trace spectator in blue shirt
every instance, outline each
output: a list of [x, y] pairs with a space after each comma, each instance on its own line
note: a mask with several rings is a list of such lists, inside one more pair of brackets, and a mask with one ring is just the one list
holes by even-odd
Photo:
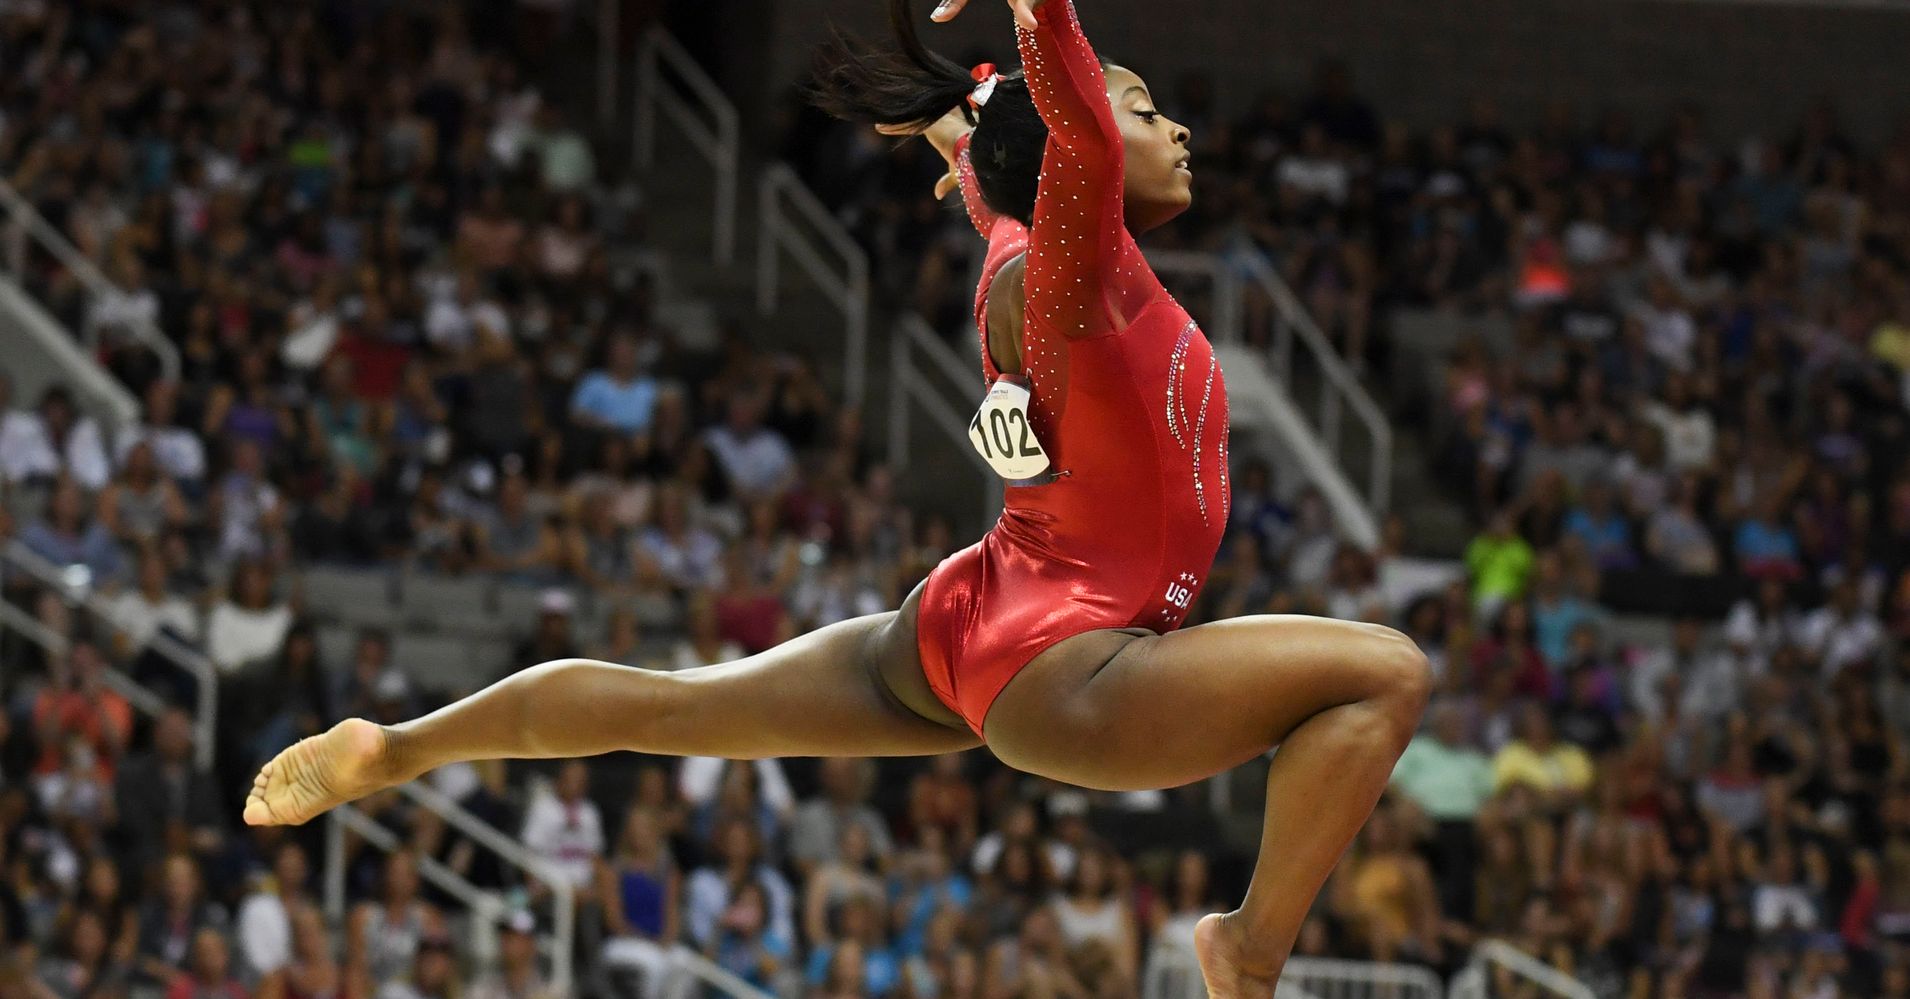
[[619, 334], [609, 339], [606, 367], [592, 371], [579, 382], [571, 401], [571, 414], [574, 420], [585, 426], [631, 434], [645, 433], [652, 424], [658, 393], [658, 381], [641, 371], [636, 340], [628, 334]]
[[1596, 620], [1599, 611], [1573, 591], [1566, 578], [1561, 561], [1555, 553], [1547, 552], [1538, 559], [1532, 605], [1533, 623], [1536, 647], [1548, 666], [1556, 674], [1569, 657], [1572, 633], [1583, 623]]
[[1563, 527], [1566, 535], [1580, 540], [1599, 569], [1626, 569], [1634, 567], [1638, 560], [1629, 522], [1613, 508], [1613, 491], [1609, 482], [1596, 478], [1587, 483], [1581, 502], [1567, 514]]
[[125, 572], [126, 560], [108, 530], [90, 515], [87, 501], [77, 483], [63, 476], [52, 492], [45, 516], [30, 523], [22, 533], [21, 542], [35, 554], [58, 566], [84, 565], [90, 570], [92, 585], [118, 580]]
[[1790, 528], [1784, 524], [1779, 500], [1773, 496], [1759, 500], [1754, 510], [1736, 527], [1733, 539], [1733, 549], [1740, 571], [1747, 575], [1762, 577], [1792, 578], [1800, 572], [1798, 542]]

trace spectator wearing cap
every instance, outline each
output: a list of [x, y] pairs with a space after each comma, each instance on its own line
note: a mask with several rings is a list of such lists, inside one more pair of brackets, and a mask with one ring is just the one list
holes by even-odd
[[539, 601], [538, 616], [533, 633], [516, 647], [512, 665], [506, 668], [511, 672], [547, 662], [578, 657], [581, 651], [573, 635], [572, 624], [576, 601], [568, 590], [551, 589], [543, 592]]
[[600, 811], [589, 796], [590, 769], [583, 760], [570, 760], [561, 765], [553, 788], [534, 796], [526, 814], [520, 838], [526, 847], [554, 867], [578, 894], [580, 902], [593, 900], [596, 887], [596, 868], [603, 855], [606, 843]]
[[561, 995], [546, 981], [537, 966], [536, 921], [529, 911], [517, 910], [508, 916], [500, 932], [497, 968], [476, 980], [464, 999], [562, 999]]

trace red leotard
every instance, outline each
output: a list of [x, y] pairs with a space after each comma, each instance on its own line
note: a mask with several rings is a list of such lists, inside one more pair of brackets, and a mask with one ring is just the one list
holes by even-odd
[[1135, 628], [1166, 632], [1179, 626], [1211, 567], [1231, 505], [1227, 477], [1228, 407], [1224, 383], [1206, 337], [1153, 273], [1123, 221], [1123, 147], [1098, 60], [1082, 33], [1070, 0], [1050, 0], [1037, 12], [1038, 30], [1016, 29], [1023, 63], [1035, 103], [1049, 130], [1032, 229], [982, 208], [967, 156], [989, 152], [961, 148], [958, 160], [971, 221], [991, 240], [975, 307], [988, 383], [998, 375], [987, 350], [986, 297], [996, 273], [1026, 248], [1026, 317], [1021, 359], [1033, 393], [1031, 424], [1052, 460], [1049, 477], [1007, 487], [1004, 514], [981, 541], [943, 561], [929, 576], [919, 610], [918, 649], [931, 688], [979, 734], [993, 700], [1021, 668], [1054, 643], [1093, 630]]

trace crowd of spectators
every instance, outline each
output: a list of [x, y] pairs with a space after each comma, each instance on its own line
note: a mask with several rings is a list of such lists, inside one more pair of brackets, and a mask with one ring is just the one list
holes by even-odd
[[[351, 842], [342, 920], [320, 907], [316, 833], [238, 827], [235, 797], [258, 761], [339, 717], [406, 718], [448, 692], [422, 689], [376, 629], [327, 662], [294, 578], [300, 565], [393, 566], [544, 591], [515, 665], [578, 654], [663, 669], [723, 661], [842, 618], [893, 606], [956, 542], [946, 521], [910, 516], [854, 413], [833, 405], [813, 365], [727, 328], [717, 351], [686, 350], [653, 315], [640, 202], [534, 85], [483, 5], [121, 4], [0, 4], [0, 157], [9, 181], [124, 290], [100, 300], [30, 242], [6, 241], [9, 268], [143, 400], [138, 426], [103, 428], [64, 387], [20, 399], [0, 376], [0, 532], [100, 597], [91, 611], [10, 570], [4, 596], [69, 643], [58, 655], [8, 636], [0, 682], [0, 996], [538, 996], [550, 991], [535, 941], [554, 924], [553, 898], [435, 816], [389, 794], [365, 803], [406, 845], [391, 855]], [[1267, 254], [1375, 386], [1408, 348], [1393, 335], [1403, 311], [1432, 309], [1512, 330], [1457, 345], [1422, 416], [1442, 479], [1480, 525], [1451, 586], [1403, 595], [1379, 585], [1390, 565], [1415, 555], [1396, 521], [1371, 553], [1338, 542], [1318, 494], [1279, 495], [1264, 465], [1238, 469], [1233, 525], [1196, 617], [1293, 610], [1395, 623], [1429, 651], [1443, 690], [1382, 804], [1306, 922], [1299, 952], [1419, 962], [1452, 972], [1480, 937], [1506, 938], [1613, 995], [1910, 996], [1910, 486], [1903, 389], [1910, 364], [1910, 138], [1861, 147], [1820, 108], [1790, 138], [1727, 149], [1687, 112], [1647, 139], [1616, 115], [1587, 128], [1563, 110], [1518, 130], [1482, 102], [1457, 125], [1416, 132], [1380, 120], [1332, 67], [1303, 102], [1266, 96], [1231, 118], [1199, 76], [1163, 102], [1195, 131], [1198, 208], [1160, 237], [1183, 247]], [[622, 760], [544, 768], [490, 763], [438, 772], [435, 785], [555, 864], [577, 896], [579, 992], [674, 997], [686, 988], [666, 947], [677, 942], [784, 996], [1116, 999], [1138, 994], [1154, 946], [1189, 942], [1194, 918], [1237, 895], [1244, 855], [1147, 818], [1204, 811], [1203, 797], [1097, 797], [1020, 778], [979, 753], [908, 764]], [[962, 326], [972, 234], [932, 198], [934, 155], [797, 116], [788, 150], [888, 265], [880, 283], [952, 329]], [[196, 768], [192, 686], [149, 651], [161, 634], [206, 652], [224, 696], [213, 771]], [[473, 949], [464, 908], [418, 874], [429, 860], [511, 900], [492, 946]], [[1676, 614], [1663, 640], [1622, 641], [1619, 610]], [[176, 338], [183, 370], [166, 378], [139, 333], [148, 323]], [[173, 705], [149, 718], [108, 681], [117, 668]], [[630, 604], [671, 605], [680, 627], [649, 637]], [[572, 624], [580, 598], [614, 608], [594, 632]], [[536, 31], [563, 8], [524, 4]]]
[[[1239, 471], [1234, 526], [1208, 587], [1209, 614], [1298, 610], [1385, 621], [1405, 628], [1431, 653], [1444, 688], [1427, 733], [1402, 761], [1399, 788], [1342, 866], [1312, 945], [1368, 955], [1448, 963], [1482, 933], [1507, 937], [1592, 980], [1605, 995], [1902, 995], [1910, 986], [1897, 911], [1910, 902], [1910, 855], [1903, 856], [1910, 600], [1910, 126], [1871, 144], [1845, 134], [1828, 102], [1766, 136], [1715, 136], [1694, 108], [1645, 130], [1617, 111], [1590, 120], [1564, 104], [1517, 128], [1483, 98], [1450, 123], [1419, 129], [1382, 119], [1339, 65], [1326, 64], [1303, 100], [1272, 93], [1226, 113], [1204, 75], [1154, 81], [1165, 110], [1192, 127], [1196, 207], [1156, 238], [1161, 245], [1267, 258], [1433, 461], [1426, 474], [1466, 508], [1478, 532], [1462, 545], [1464, 578], [1441, 592], [1391, 593], [1382, 584], [1405, 550], [1397, 520], [1376, 552], [1335, 543], [1316, 494], [1273, 495], [1264, 468]], [[964, 328], [973, 245], [960, 218], [929, 209], [934, 159], [798, 113], [787, 149], [889, 267], [883, 283], [948, 329]], [[1415, 333], [1456, 329], [1455, 344], [1414, 342]], [[1654, 632], [1624, 626], [1641, 614], [1669, 625]], [[1265, 334], [1250, 298], [1248, 336]]]

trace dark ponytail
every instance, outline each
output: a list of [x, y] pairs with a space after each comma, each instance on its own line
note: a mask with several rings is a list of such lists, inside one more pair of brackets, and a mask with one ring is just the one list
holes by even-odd
[[889, 0], [889, 18], [899, 51], [878, 50], [835, 31], [819, 52], [819, 70], [808, 96], [821, 109], [837, 118], [863, 124], [925, 128], [959, 107], [972, 125], [977, 118], [965, 101], [975, 85], [968, 69], [926, 48], [917, 33], [910, 0]]
[[992, 211], [1031, 224], [1048, 131], [1033, 102], [1021, 72], [1006, 73], [981, 112], [966, 104], [976, 82], [967, 68], [926, 48], [917, 32], [910, 0], [887, 0], [897, 51], [877, 49], [837, 33], [820, 51], [816, 78], [807, 95], [817, 107], [837, 118], [866, 125], [889, 125], [925, 128], [957, 108], [975, 128], [970, 141], [972, 161], [983, 199]]

